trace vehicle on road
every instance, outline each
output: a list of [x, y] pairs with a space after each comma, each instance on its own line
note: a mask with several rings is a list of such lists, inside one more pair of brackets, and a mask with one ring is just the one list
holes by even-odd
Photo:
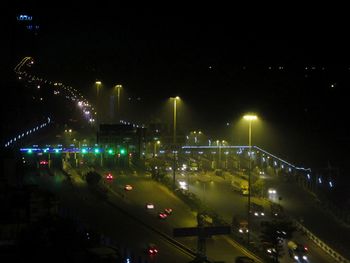
[[276, 250], [276, 249], [273, 244], [272, 244], [268, 242], [262, 242], [262, 246], [264, 251], [268, 256], [272, 258], [276, 258], [277, 251]]
[[239, 233], [244, 234], [249, 232], [248, 227], [248, 221], [244, 219], [239, 219], [233, 224], [235, 224], [234, 226], [238, 231]]
[[199, 225], [206, 226], [211, 226], [213, 224], [213, 220], [211, 216], [209, 216], [206, 212], [202, 212], [197, 214], [197, 221]]
[[146, 206], [147, 209], [154, 209], [154, 204], [152, 203], [147, 203]]
[[170, 208], [166, 208], [165, 207], [164, 212], [169, 215], [172, 213], [172, 209]]
[[168, 214], [164, 212], [160, 212], [158, 216], [160, 219], [166, 219], [168, 216]]
[[283, 207], [280, 205], [275, 203], [271, 203], [270, 207], [271, 209], [271, 216], [275, 218], [284, 218], [285, 216]]
[[134, 188], [130, 185], [128, 184], [127, 185], [126, 184], [124, 188], [126, 191], [130, 191]]
[[146, 251], [149, 255], [154, 255], [158, 254], [159, 250], [157, 246], [155, 244], [151, 243], [150, 242], [147, 246]]
[[257, 217], [261, 217], [265, 216], [264, 207], [261, 205], [257, 204], [253, 202], [252, 201], [250, 208], [250, 213]]
[[113, 176], [112, 173], [107, 173], [106, 175], [106, 179], [109, 180], [113, 180]]
[[247, 180], [244, 178], [234, 175], [233, 175], [231, 180], [231, 184], [233, 188], [233, 189], [239, 192], [243, 195], [248, 195], [249, 193], [249, 189], [248, 180]]
[[288, 241], [287, 245], [288, 247], [288, 252], [291, 258], [296, 262], [308, 262], [307, 251], [308, 251], [307, 247], [303, 245], [293, 241]]

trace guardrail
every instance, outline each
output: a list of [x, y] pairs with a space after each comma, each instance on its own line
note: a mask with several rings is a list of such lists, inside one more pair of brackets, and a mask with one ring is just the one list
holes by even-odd
[[336, 262], [345, 263], [350, 263], [350, 261], [337, 252], [331, 248], [321, 240], [305, 227], [302, 224], [295, 220], [293, 220], [293, 221], [297, 228], [298, 229], [304, 233], [318, 246], [324, 251], [332, 257]]

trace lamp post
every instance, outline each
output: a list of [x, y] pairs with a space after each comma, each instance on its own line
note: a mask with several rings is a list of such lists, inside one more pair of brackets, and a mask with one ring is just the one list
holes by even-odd
[[158, 139], [158, 141], [154, 141], [154, 145], [153, 158], [157, 157], [156, 156], [157, 148], [157, 143], [159, 146], [160, 142]]
[[118, 120], [119, 117], [119, 119], [121, 118], [120, 109], [120, 94], [122, 86], [122, 85], [119, 84], [114, 87], [117, 89], [117, 113], [116, 115]]
[[173, 187], [175, 190], [176, 182], [175, 184], [176, 166], [176, 130], [177, 112], [177, 100], [181, 99], [177, 96], [171, 99], [175, 100], [174, 101], [173, 110]]
[[249, 131], [248, 135], [249, 139], [248, 141], [249, 145], [249, 156], [248, 175], [248, 219], [248, 230], [247, 234], [248, 246], [250, 243], [250, 231], [251, 227], [250, 220], [250, 216], [251, 198], [251, 150], [252, 146], [251, 141], [252, 125], [252, 121], [257, 120], [257, 117], [258, 116], [249, 114], [250, 115], [244, 115], [244, 120], [247, 120], [249, 124]]
[[[96, 86], [96, 112], [99, 112], [100, 108], [99, 107], [99, 89], [102, 84], [102, 82], [101, 81], [97, 81], [95, 82]], [[97, 121], [97, 117], [96, 115], [96, 119]]]

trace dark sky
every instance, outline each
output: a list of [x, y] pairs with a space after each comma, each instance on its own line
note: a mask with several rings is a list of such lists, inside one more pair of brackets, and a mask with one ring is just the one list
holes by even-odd
[[[38, 36], [23, 43], [16, 32], [14, 39], [16, 49], [13, 53], [13, 61], [20, 54], [17, 50], [31, 50], [39, 63], [40, 72], [53, 79], [61, 80], [74, 86], [94, 99], [93, 83], [98, 79], [103, 81], [106, 90], [121, 82], [130, 98], [142, 97], [142, 103], [129, 105], [129, 118], [137, 120], [141, 115], [146, 122], [146, 117], [159, 115], [161, 105], [171, 96], [180, 95], [186, 105], [179, 117], [191, 116], [185, 124], [192, 128], [201, 128], [212, 136], [227, 136], [226, 122], [234, 122], [247, 110], [254, 110], [279, 133], [275, 140], [267, 135], [257, 142], [286, 156], [294, 145], [293, 157], [301, 150], [297, 147], [308, 145], [303, 154], [318, 152], [315, 147], [321, 142], [330, 145], [349, 142], [349, 136], [341, 119], [347, 115], [346, 89], [349, 83], [349, 42], [344, 31], [346, 26], [341, 14], [335, 16], [330, 9], [328, 13], [292, 11], [288, 14], [289, 7], [267, 12], [232, 6], [209, 5], [205, 6], [161, 6], [150, 8], [125, 8], [118, 6], [100, 6], [86, 3], [81, 6], [45, 8], [35, 3], [31, 8], [23, 7], [23, 11], [30, 10], [41, 28]], [[310, 71], [311, 66], [317, 67]]]

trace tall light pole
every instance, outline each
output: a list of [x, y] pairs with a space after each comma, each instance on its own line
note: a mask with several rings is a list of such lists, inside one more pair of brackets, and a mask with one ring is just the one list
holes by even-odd
[[249, 115], [244, 115], [244, 120], [247, 120], [249, 123], [249, 135], [248, 133], [249, 141], [249, 156], [248, 175], [248, 219], [248, 230], [247, 234], [248, 246], [250, 243], [250, 229], [251, 231], [250, 216], [251, 198], [251, 157], [252, 153], [251, 150], [252, 146], [251, 142], [252, 126], [252, 121], [257, 120], [257, 116], [256, 115], [248, 114]]
[[[102, 84], [102, 82], [101, 81], [97, 81], [95, 82], [96, 86], [96, 108], [97, 116], [100, 112], [99, 103], [99, 89]], [[99, 118], [98, 119], [96, 115], [96, 123], [97, 121]], [[98, 128], [98, 125], [97, 126]]]
[[116, 114], [117, 118], [121, 119], [119, 118], [121, 118], [120, 109], [120, 94], [122, 86], [122, 85], [119, 84], [114, 87], [117, 89], [117, 116]]
[[176, 184], [175, 180], [176, 166], [176, 130], [177, 112], [177, 100], [181, 99], [177, 96], [171, 99], [175, 100], [174, 101], [173, 110], [173, 188], [175, 189]]
[[160, 145], [160, 141], [158, 140], [156, 141], [154, 141], [154, 145], [153, 158], [157, 157], [156, 156], [157, 150], [157, 144]]

